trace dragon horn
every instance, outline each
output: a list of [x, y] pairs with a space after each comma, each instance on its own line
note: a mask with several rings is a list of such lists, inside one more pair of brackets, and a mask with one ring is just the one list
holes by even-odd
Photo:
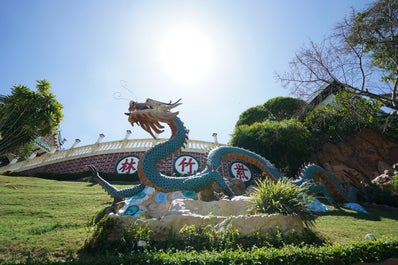
[[182, 103], [178, 103], [183, 99], [181, 97], [180, 99], [173, 103], [172, 103], [171, 99], [169, 103], [164, 102], [160, 101], [152, 100], [154, 102], [160, 103], [165, 105], [172, 106], [177, 105]]

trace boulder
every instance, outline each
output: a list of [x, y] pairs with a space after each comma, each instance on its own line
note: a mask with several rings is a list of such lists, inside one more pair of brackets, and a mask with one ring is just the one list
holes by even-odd
[[372, 180], [372, 183], [378, 185], [385, 185], [389, 183], [392, 179], [392, 177], [388, 174], [388, 170], [384, 170], [386, 171], [382, 174], [378, 176]]
[[377, 132], [370, 129], [363, 129], [360, 133], [345, 140], [337, 144], [326, 144], [310, 158], [311, 162], [320, 165], [330, 172], [340, 183], [369, 183], [376, 177], [383, 173], [387, 170], [390, 175], [394, 170], [392, 166], [397, 163], [398, 155], [398, 143], [387, 139]]
[[[122, 226], [129, 226], [133, 221], [143, 226], [148, 225], [153, 232], [154, 239], [159, 240], [166, 240], [171, 234], [179, 235], [179, 231], [185, 226], [193, 225], [197, 227], [210, 225], [221, 231], [230, 225], [239, 232], [239, 237], [246, 237], [251, 236], [255, 233], [260, 233], [263, 237], [269, 232], [277, 228], [283, 233], [288, 233], [293, 230], [299, 232], [303, 231], [304, 227], [302, 222], [297, 216], [273, 214], [274, 215], [266, 215], [252, 214], [253, 209], [251, 198], [244, 196], [237, 196], [230, 200], [223, 199], [223, 200], [207, 202], [199, 200], [185, 199], [178, 199], [172, 200], [169, 204], [165, 203], [158, 205], [154, 202], [146, 205], [147, 211], [152, 211], [152, 216], [158, 216], [144, 219], [126, 215], [122, 216], [115, 214], [109, 216], [120, 219]], [[115, 229], [112, 238], [117, 237], [117, 233], [124, 230], [120, 227]]]

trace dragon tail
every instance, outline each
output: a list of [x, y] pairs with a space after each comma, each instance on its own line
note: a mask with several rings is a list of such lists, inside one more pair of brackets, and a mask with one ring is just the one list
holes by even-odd
[[127, 197], [131, 197], [135, 195], [144, 190], [145, 186], [145, 185], [141, 184], [131, 187], [119, 190], [100, 176], [99, 173], [95, 167], [95, 166], [91, 165], [87, 165], [87, 167], [91, 170], [92, 174], [96, 181], [109, 195], [115, 199], [115, 201], [120, 201]]
[[[352, 201], [348, 198], [347, 193], [342, 186], [328, 171], [321, 167], [313, 164], [309, 164], [304, 167], [299, 176], [299, 180], [305, 180], [303, 181], [309, 180], [313, 181], [314, 178], [321, 182], [326, 189], [324, 192], [326, 196], [329, 201], [334, 202], [335, 197], [338, 201], [345, 202]], [[295, 183], [295, 181], [292, 182]]]

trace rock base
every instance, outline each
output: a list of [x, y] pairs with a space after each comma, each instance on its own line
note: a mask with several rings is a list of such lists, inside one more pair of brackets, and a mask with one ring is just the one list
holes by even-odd
[[[302, 221], [296, 216], [275, 214], [269, 215], [264, 215], [252, 214], [252, 203], [250, 197], [238, 196], [230, 200], [223, 200], [207, 202], [189, 199], [177, 199], [172, 201], [168, 204], [163, 203], [160, 207], [152, 207], [161, 209], [162, 215], [160, 218], [139, 218], [127, 215], [121, 216], [115, 214], [110, 217], [117, 218], [121, 221], [122, 226], [127, 226], [135, 222], [142, 226], [148, 225], [153, 232], [154, 240], [166, 240], [172, 234], [178, 237], [181, 227], [193, 225], [196, 227], [207, 226], [209, 225], [221, 231], [231, 226], [238, 231], [241, 238], [253, 236], [255, 234], [265, 237], [269, 233], [277, 228], [282, 233], [286, 234], [294, 230], [301, 233], [304, 229]], [[122, 229], [115, 229], [116, 232]]]

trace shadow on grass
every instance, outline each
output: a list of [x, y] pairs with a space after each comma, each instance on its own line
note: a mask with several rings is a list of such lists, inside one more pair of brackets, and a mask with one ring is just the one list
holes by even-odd
[[364, 207], [368, 212], [367, 214], [348, 209], [338, 205], [333, 205], [335, 206], [328, 205], [329, 211], [323, 213], [319, 213], [319, 216], [343, 216], [372, 221], [381, 221], [382, 218], [386, 218], [391, 219], [398, 221], [398, 214], [397, 209], [388, 209], [382, 206], [372, 205], [368, 205]]

